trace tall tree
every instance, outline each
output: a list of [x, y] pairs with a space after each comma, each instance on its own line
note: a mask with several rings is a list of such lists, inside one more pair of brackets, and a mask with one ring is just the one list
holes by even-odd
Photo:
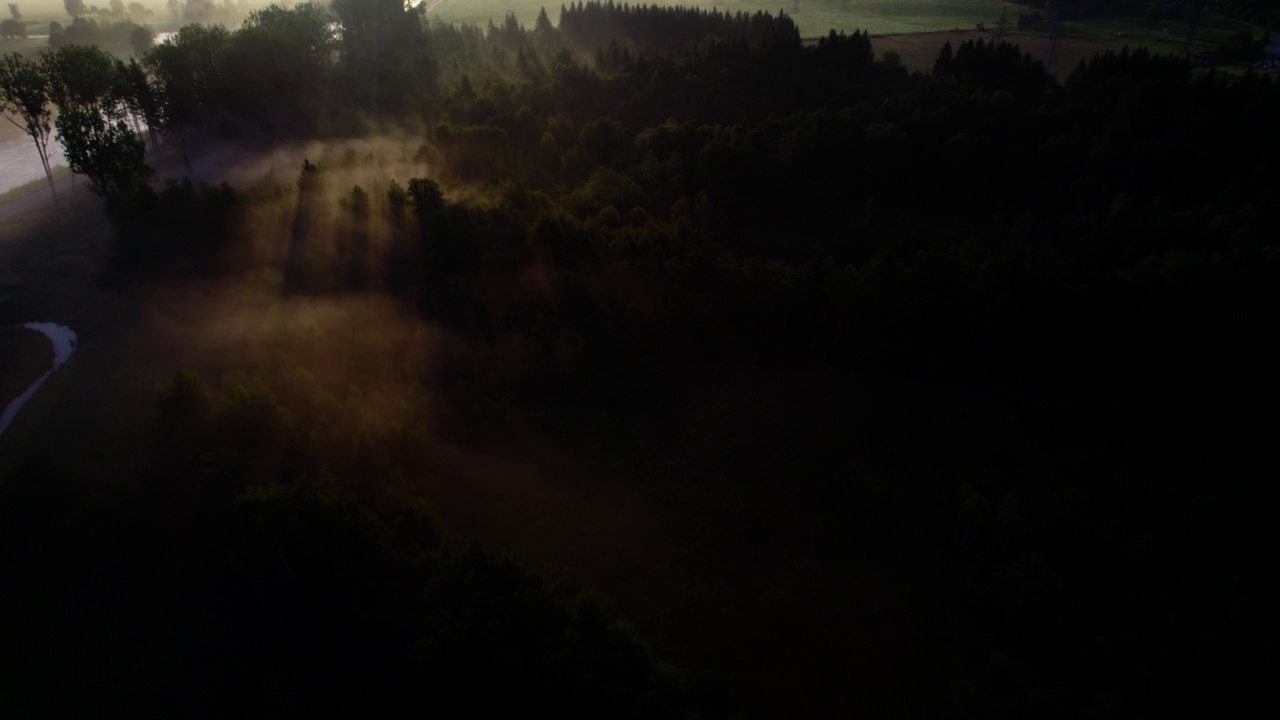
[[346, 86], [342, 89], [353, 102], [392, 113], [413, 109], [435, 91], [437, 69], [418, 15], [406, 9], [402, 0], [333, 0], [331, 7], [341, 27], [340, 64]]
[[269, 132], [286, 132], [303, 137], [312, 132], [318, 119], [324, 116], [335, 43], [330, 25], [333, 19], [327, 8], [313, 3], [302, 3], [288, 9], [275, 5], [252, 12], [240, 30], [233, 34], [217, 57], [218, 68], [224, 77], [236, 79], [228, 84], [219, 106]]
[[27, 134], [35, 145], [48, 181], [55, 204], [57, 199], [48, 153], [48, 145], [52, 131], [53, 114], [49, 79], [42, 65], [26, 60], [16, 52], [0, 58], [0, 114]]
[[144, 161], [145, 145], [126, 122], [130, 107], [127, 99], [134, 93], [123, 64], [101, 49], [93, 46], [67, 45], [41, 57], [48, 78], [51, 96], [60, 109], [54, 125], [72, 171], [88, 176], [91, 189], [111, 202], [144, 182], [153, 173]]
[[16, 3], [9, 3], [8, 7], [12, 18], [3, 21], [0, 25], [0, 35], [7, 38], [26, 37], [26, 26], [21, 21], [23, 17]]
[[135, 57], [141, 57], [154, 46], [155, 33], [149, 26], [143, 25], [137, 25], [130, 32], [130, 43], [133, 48]]
[[129, 93], [124, 99], [125, 104], [134, 115], [142, 118], [154, 149], [158, 147], [158, 134], [164, 123], [162, 99], [146, 69], [135, 57], [127, 64], [121, 63], [120, 70], [128, 82]]
[[41, 56], [49, 84], [51, 97], [61, 110], [71, 107], [93, 106], [108, 114], [118, 114], [118, 106], [124, 90], [124, 79], [120, 74], [114, 57], [96, 46], [84, 45], [65, 45]]
[[181, 134], [184, 128], [198, 125], [215, 105], [215, 100], [225, 92], [224, 84], [215, 60], [228, 43], [229, 32], [221, 25], [205, 26], [191, 24], [182, 28], [166, 42], [152, 48], [145, 57], [144, 64], [158, 85], [162, 99], [162, 112], [166, 131], [177, 131], [181, 143]]
[[559, 33], [553, 25], [544, 7], [542, 7], [536, 19], [532, 36], [533, 45], [540, 55], [548, 55], [560, 45]]
[[90, 189], [111, 203], [123, 197], [146, 182], [154, 172], [146, 163], [144, 143], [123, 119], [109, 117], [92, 106], [73, 106], [60, 110], [56, 123], [59, 138], [72, 170], [88, 176]]

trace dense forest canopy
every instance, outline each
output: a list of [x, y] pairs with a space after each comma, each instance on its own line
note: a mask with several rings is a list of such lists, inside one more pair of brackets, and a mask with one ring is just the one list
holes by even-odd
[[[141, 294], [154, 287], [225, 283], [272, 310], [255, 311], [271, 329], [200, 371], [176, 370], [158, 391], [137, 476], [112, 485], [56, 459], [38, 440], [0, 465], [0, 544], [16, 593], [4, 596], [3, 693], [25, 709], [96, 702], [234, 708], [368, 707], [366, 697], [458, 718], [529, 709], [580, 717], [1134, 715], [1158, 708], [1275, 706], [1279, 637], [1262, 569], [1274, 562], [1276, 352], [1266, 337], [1278, 311], [1280, 88], [1270, 74], [1228, 75], [1139, 49], [1102, 53], [1059, 82], [1013, 44], [979, 39], [944, 45], [931, 72], [914, 74], [878, 56], [867, 33], [834, 33], [805, 44], [791, 17], [590, 1], [542, 12], [534, 24], [447, 25], [397, 0], [341, 0], [253, 10], [240, 28], [190, 24], [131, 64], [78, 44], [0, 66], [3, 110], [46, 122], [104, 202], [114, 238], [103, 282]], [[633, 561], [615, 601], [687, 669], [668, 666], [593, 592], [530, 571], [448, 529], [462, 501], [441, 492], [461, 453], [515, 454], [513, 437], [535, 437], [578, 454], [599, 476], [560, 478], [576, 494], [620, 486], [660, 508], [668, 563]], [[154, 178], [147, 157], [278, 151], [308, 143], [313, 155], [243, 186]], [[696, 598], [667, 617], [661, 594], [683, 581]]]

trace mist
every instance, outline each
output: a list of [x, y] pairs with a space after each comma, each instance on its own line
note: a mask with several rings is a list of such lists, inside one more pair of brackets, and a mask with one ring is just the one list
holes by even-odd
[[[16, 188], [0, 204], [0, 401], [21, 398], [0, 438], [0, 556], [16, 592], [0, 595], [0, 690], [19, 710], [160, 707], [209, 712], [365, 711], [380, 702], [440, 716], [670, 717], [1100, 715], [1274, 700], [1276, 630], [1263, 569], [1274, 563], [1274, 351], [1266, 338], [1277, 304], [1277, 86], [1268, 15], [1161, 5], [1036, 8], [987, 2], [906, 4], [801, 1], [784, 8], [585, 3], [542, 11], [541, 4], [344, 0], [331, 5], [267, 6], [242, 25], [185, 25], [158, 47], [57, 46], [16, 38], [0, 72], [0, 106], [16, 127], [5, 142], [60, 146], [76, 174]], [[28, 327], [73, 331], [74, 353]]]

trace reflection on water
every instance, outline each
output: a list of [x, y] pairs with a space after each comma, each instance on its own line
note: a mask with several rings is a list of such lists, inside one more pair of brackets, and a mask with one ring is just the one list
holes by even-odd
[[0, 416], [0, 433], [4, 432], [16, 415], [18, 411], [35, 393], [47, 378], [67, 360], [75, 349], [77, 340], [76, 333], [70, 328], [56, 324], [31, 322], [24, 325], [24, 327], [37, 331], [47, 336], [53, 345], [54, 357], [52, 367], [41, 376], [19, 396], [8, 405]]
[[[0, 143], [0, 193], [44, 177], [44, 172], [35, 146], [29, 137], [24, 135]], [[51, 139], [48, 147], [51, 166], [66, 165], [61, 146], [55, 139]]]

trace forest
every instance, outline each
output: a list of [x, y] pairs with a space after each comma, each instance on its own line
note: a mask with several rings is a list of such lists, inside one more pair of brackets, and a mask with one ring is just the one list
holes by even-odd
[[[93, 410], [117, 439], [66, 452], [56, 416], [0, 435], [0, 705], [26, 717], [141, 707], [204, 715], [345, 712], [472, 717], [546, 713], [561, 717], [1122, 717], [1190, 709], [1248, 715], [1280, 706], [1280, 630], [1265, 577], [1276, 560], [1278, 355], [1268, 338], [1280, 310], [1280, 84], [1267, 72], [1228, 73], [1139, 48], [1101, 53], [1058, 82], [1016, 45], [976, 38], [943, 46], [931, 72], [908, 72], [859, 31], [804, 41], [790, 15], [576, 1], [526, 27], [516, 20], [452, 26], [398, 0], [338, 0], [254, 9], [239, 28], [193, 23], [129, 61], [74, 42], [0, 62], [0, 106], [42, 151], [55, 141], [101, 203], [86, 211], [48, 178], [51, 202], [101, 216], [104, 258], [88, 281], [129, 329], [170, 317], [156, 360], [119, 360], [119, 381], [145, 387]], [[203, 158], [261, 168], [233, 183], [195, 180]], [[94, 363], [94, 332], [85, 329], [74, 363]], [[0, 324], [29, 320], [1, 296]]]

